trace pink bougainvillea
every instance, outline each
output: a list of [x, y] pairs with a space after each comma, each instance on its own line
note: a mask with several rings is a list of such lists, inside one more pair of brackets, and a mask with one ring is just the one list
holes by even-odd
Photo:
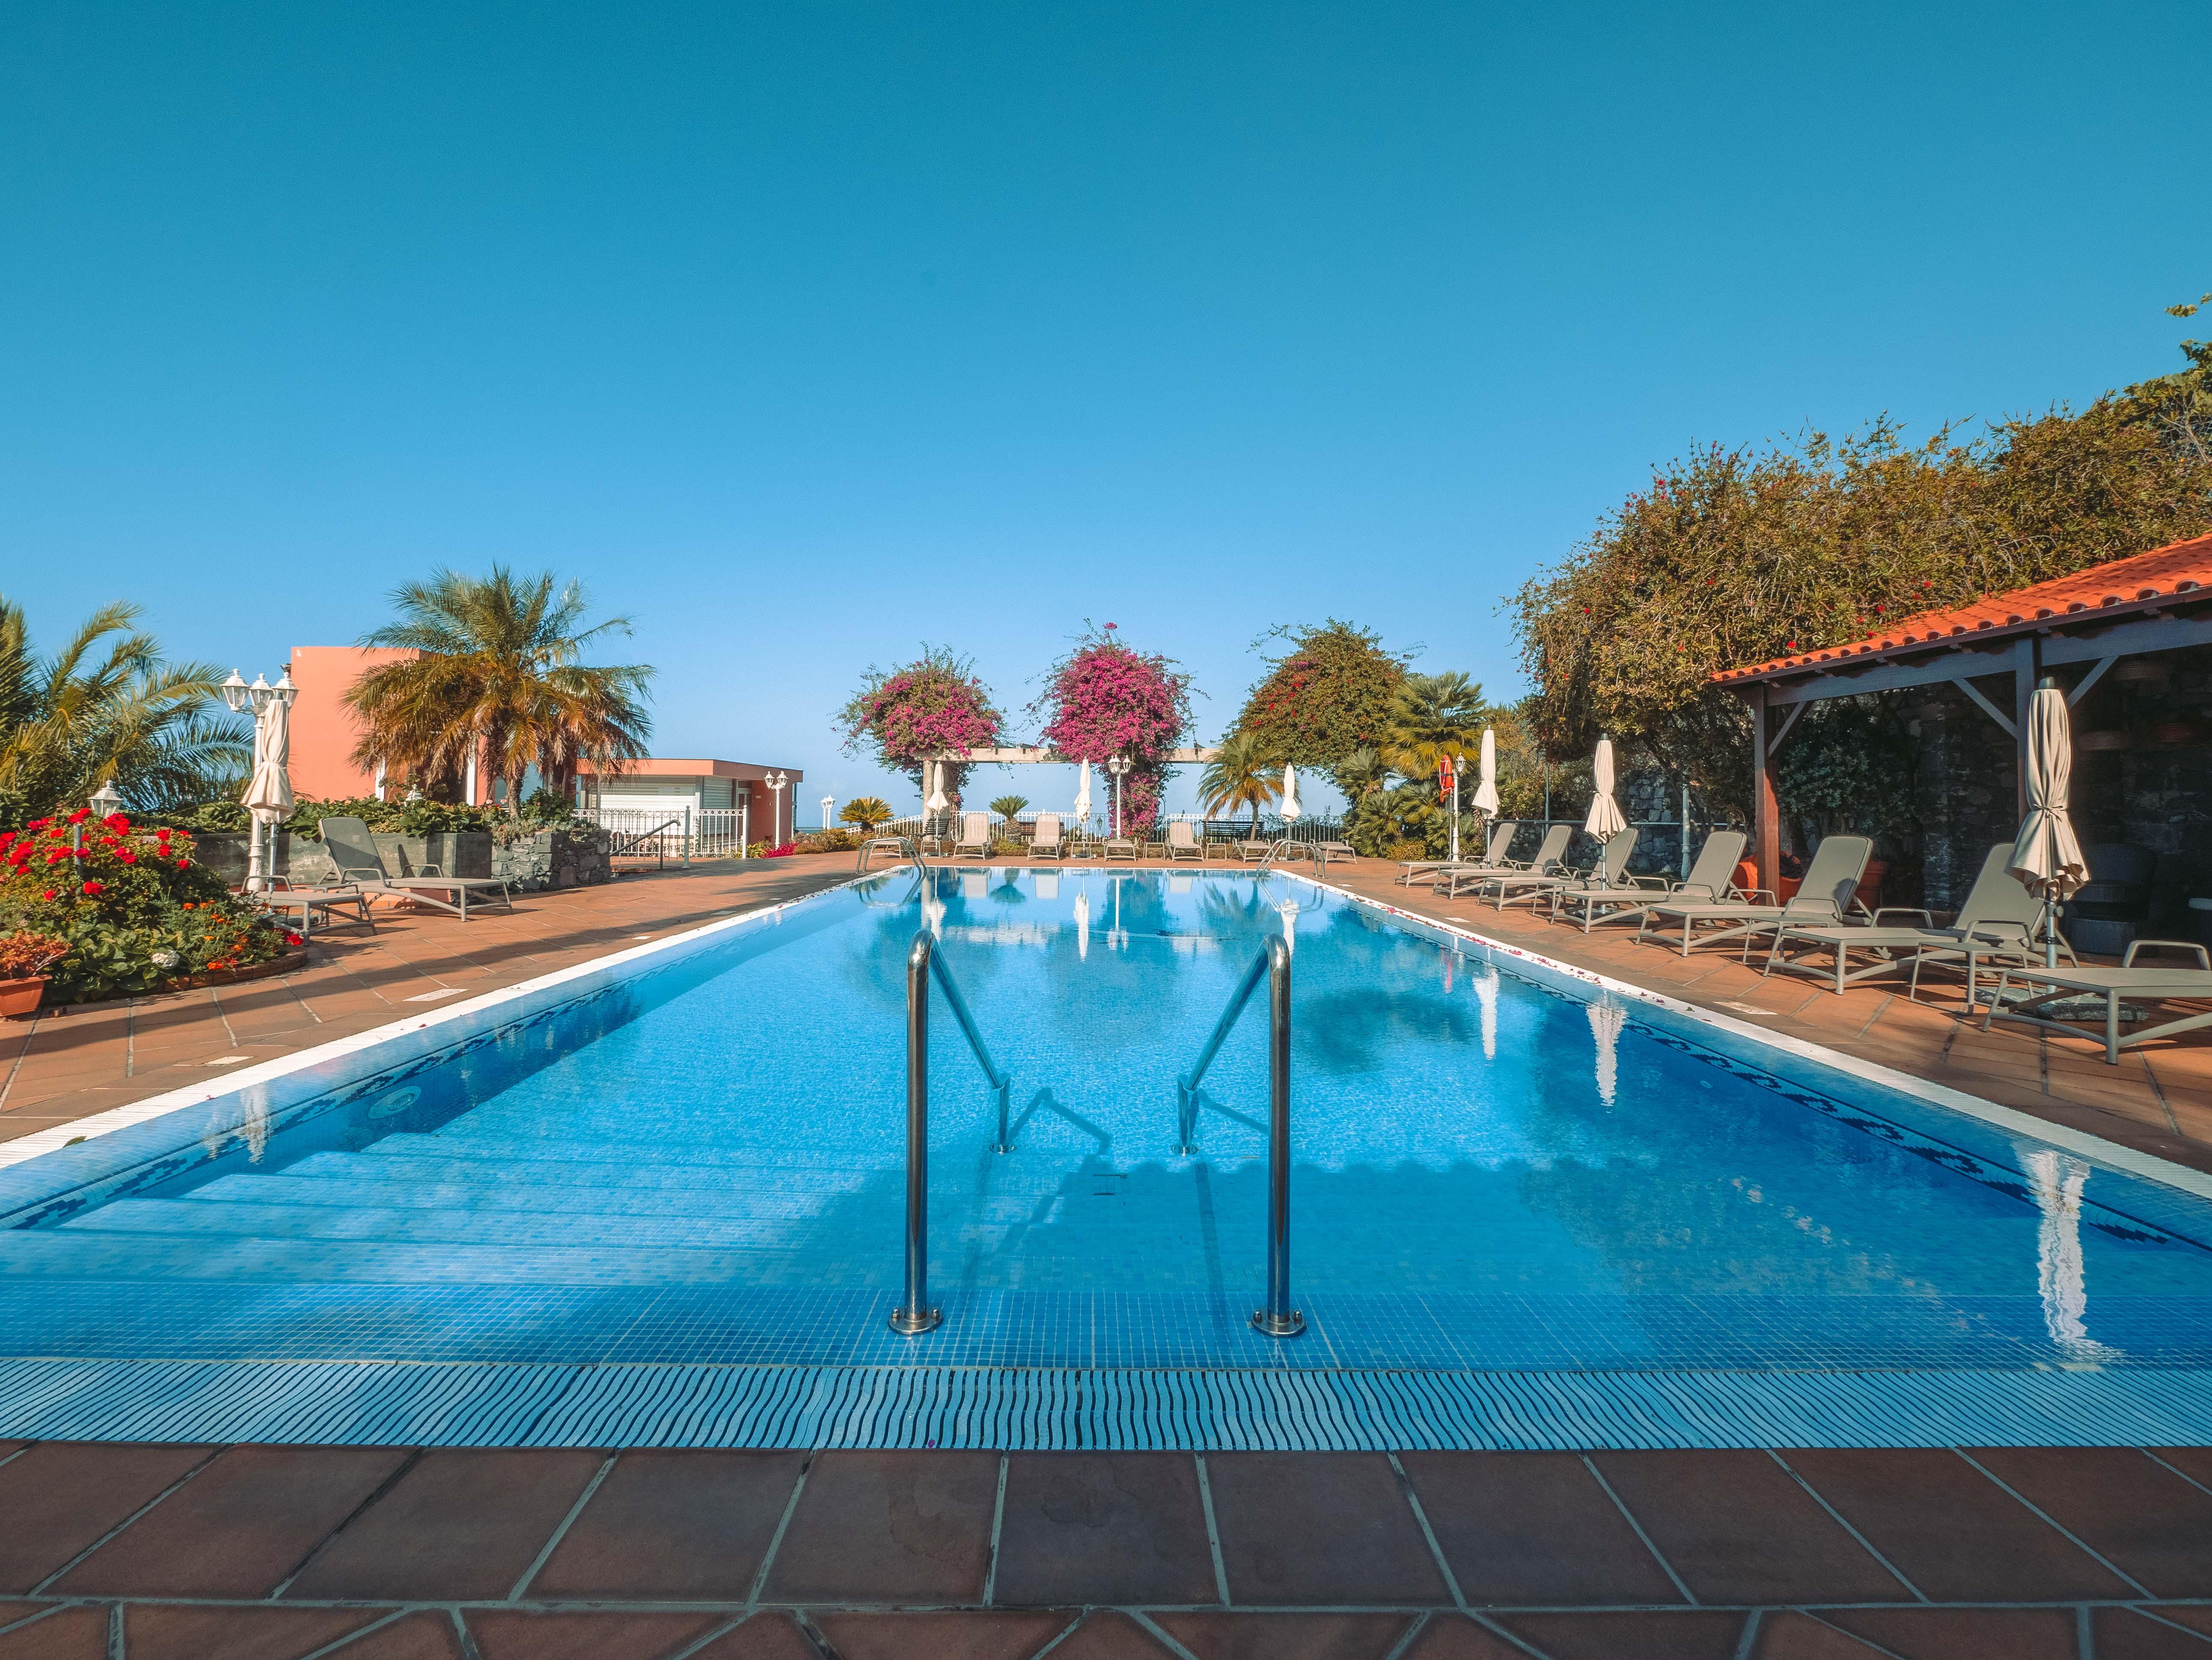
[[[927, 757], [948, 752], [960, 756], [999, 742], [1004, 720], [969, 660], [956, 658], [947, 649], [926, 647], [921, 659], [887, 672], [871, 666], [861, 686], [838, 714], [847, 755], [872, 749], [880, 765], [906, 773], [921, 787]], [[956, 802], [966, 768], [956, 763], [946, 766], [945, 775], [946, 792]]]
[[1047, 715], [1041, 736], [1046, 745], [1071, 758], [1100, 763], [1118, 754], [1135, 763], [1121, 784], [1123, 827], [1133, 830], [1150, 829], [1158, 816], [1166, 757], [1190, 726], [1189, 680], [1167, 657], [1138, 653], [1118, 639], [1115, 623], [1108, 623], [1103, 630], [1087, 634], [1051, 671], [1044, 692], [1030, 712]]

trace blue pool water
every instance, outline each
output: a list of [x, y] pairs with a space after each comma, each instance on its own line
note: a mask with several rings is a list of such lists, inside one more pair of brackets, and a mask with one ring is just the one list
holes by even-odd
[[[1455, 1370], [2202, 1367], [2212, 1352], [2212, 1203], [1869, 1085], [1838, 1091], [1648, 1010], [1576, 995], [1473, 945], [1400, 927], [1370, 907], [1286, 877], [1091, 871], [940, 872], [926, 896], [908, 874], [829, 895], [281, 1129], [214, 1134], [185, 1168], [100, 1203], [57, 1205], [0, 1238], [0, 1355], [152, 1360], [404, 1360]], [[1248, 1328], [1264, 1284], [1264, 1001], [1255, 1003], [1209, 1077], [1195, 1156], [1176, 1152], [1176, 1085], [1266, 935], [1294, 938], [1293, 1288], [1310, 1330], [1278, 1342]], [[1014, 1151], [997, 1153], [990, 1094], [940, 1001], [933, 1028], [932, 1289], [946, 1323], [920, 1339], [892, 1335], [902, 1213], [904, 955], [926, 925], [1013, 1084]]]

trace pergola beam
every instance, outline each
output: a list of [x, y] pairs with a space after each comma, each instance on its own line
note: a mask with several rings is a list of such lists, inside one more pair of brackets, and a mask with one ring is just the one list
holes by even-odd
[[[1005, 746], [978, 749], [963, 753], [949, 751], [922, 758], [943, 763], [960, 764], [1080, 764], [1080, 757], [1071, 757], [1042, 746]], [[1221, 752], [1218, 747], [1185, 746], [1170, 751], [1164, 757], [1169, 763], [1189, 764], [1209, 763], [1217, 759]]]

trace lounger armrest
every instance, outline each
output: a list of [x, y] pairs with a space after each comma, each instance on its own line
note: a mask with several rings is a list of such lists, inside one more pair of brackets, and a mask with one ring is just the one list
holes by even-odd
[[1934, 925], [1932, 913], [1925, 908], [1911, 907], [1883, 907], [1874, 912], [1874, 925], [1881, 927], [1882, 918], [1892, 914], [1911, 915], [1921, 916], [1924, 926], [1932, 931]]
[[380, 868], [341, 866], [338, 873], [341, 881], [347, 883], [357, 883], [364, 879], [380, 884], [387, 879]]
[[2202, 945], [2191, 942], [2154, 939], [2138, 939], [2130, 943], [2124, 958], [2123, 967], [2134, 966], [2136, 953], [2146, 946], [2157, 949], [2181, 951], [2193, 953], [2203, 969], [2212, 972], [2212, 954]]
[[1735, 897], [1747, 903], [1762, 898], [1768, 906], [1778, 906], [1780, 903], [1778, 896], [1773, 891], [1756, 887], [1735, 890]]

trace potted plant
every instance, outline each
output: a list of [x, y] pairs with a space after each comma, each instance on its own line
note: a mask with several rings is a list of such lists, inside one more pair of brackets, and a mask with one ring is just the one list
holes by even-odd
[[25, 930], [0, 939], [0, 1017], [26, 1016], [35, 1012], [42, 999], [47, 979], [46, 970], [70, 952], [67, 940]]

